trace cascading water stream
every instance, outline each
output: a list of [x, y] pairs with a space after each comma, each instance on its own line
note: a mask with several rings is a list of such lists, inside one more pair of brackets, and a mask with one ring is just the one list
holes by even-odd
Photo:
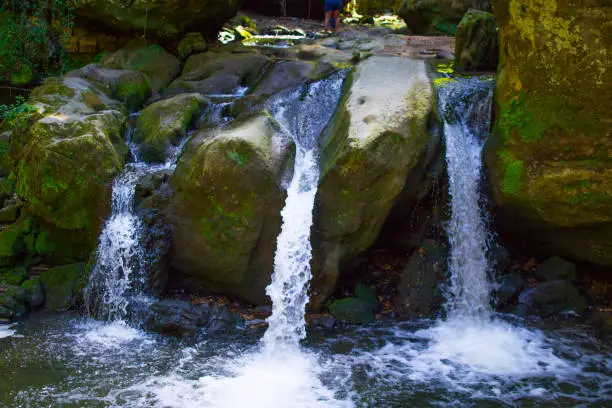
[[491, 108], [494, 82], [475, 79], [459, 79], [446, 84], [438, 89], [440, 109], [443, 114], [447, 167], [449, 182], [451, 217], [447, 230], [450, 246], [449, 268], [450, 272], [450, 287], [448, 293], [447, 311], [450, 316], [479, 316], [485, 318], [489, 316], [491, 288], [489, 281], [489, 266], [487, 255], [489, 233], [487, 229], [485, 213], [481, 205], [480, 181], [481, 177], [482, 149], [490, 128]]
[[293, 177], [288, 189], [286, 202], [281, 214], [283, 223], [281, 232], [278, 237], [272, 281], [266, 290], [273, 302], [273, 313], [268, 319], [269, 327], [264, 336], [264, 345], [271, 350], [280, 344], [297, 348], [299, 341], [305, 337], [305, 308], [308, 301], [308, 290], [311, 277], [311, 251], [310, 234], [313, 221], [313, 208], [319, 180], [318, 139], [332, 116], [340, 98], [344, 75], [336, 74], [328, 79], [311, 84], [306, 91], [297, 89], [273, 102], [270, 111], [284, 129], [292, 138], [296, 148], [296, 152]]
[[[96, 257], [97, 261], [85, 290], [86, 303], [90, 315], [109, 321], [123, 322], [128, 316], [129, 308], [139, 303], [147, 304], [150, 300], [143, 292], [147, 282], [145, 254], [141, 244], [143, 225], [134, 208], [134, 198], [138, 181], [147, 175], [166, 170], [173, 171], [183, 149], [191, 137], [185, 137], [178, 146], [173, 146], [169, 149], [167, 161], [162, 164], [149, 164], [139, 159], [138, 147], [130, 141], [134, 129], [130, 126], [127, 131], [126, 140], [135, 162], [126, 164], [123, 170], [113, 183], [111, 215], [106, 222], [100, 236]], [[211, 103], [203, 118], [216, 120], [222, 110], [216, 105]]]

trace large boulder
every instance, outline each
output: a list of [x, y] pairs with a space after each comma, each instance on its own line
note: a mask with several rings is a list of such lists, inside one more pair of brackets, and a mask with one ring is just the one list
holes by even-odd
[[147, 76], [150, 82], [153, 93], [156, 94], [165, 88], [180, 72], [180, 62], [177, 57], [169, 53], [162, 47], [156, 44], [148, 45], [139, 41], [133, 41], [117, 51], [113, 53], [106, 54], [99, 63], [102, 68], [137, 71], [141, 72]]
[[184, 94], [156, 102], [144, 108], [138, 119], [134, 136], [134, 141], [139, 144], [139, 154], [146, 162], [164, 162], [167, 158], [170, 146], [177, 146], [185, 136], [189, 127], [208, 103], [207, 99], [198, 94]]
[[248, 87], [254, 84], [259, 77], [262, 70], [269, 60], [267, 57], [254, 53], [228, 53], [209, 52], [192, 56], [186, 62], [180, 77], [169, 85], [167, 93], [172, 94], [184, 92], [198, 92], [205, 95], [218, 94], [233, 94], [237, 92], [243, 87]]
[[87, 281], [88, 271], [88, 266], [83, 263], [74, 264], [57, 267], [47, 270], [40, 275], [40, 281], [44, 295], [44, 304], [46, 309], [57, 311], [65, 311], [75, 306], [80, 302], [83, 292], [84, 285]]
[[490, 0], [404, 0], [399, 9], [398, 13], [404, 20], [411, 31], [415, 34], [431, 34], [454, 35], [457, 29], [457, 26], [466, 12], [471, 8], [485, 10], [489, 8]]
[[497, 67], [498, 53], [498, 49], [497, 28], [494, 14], [489, 12], [474, 9], [470, 9], [463, 17], [457, 28], [455, 48], [455, 67], [462, 70], [471, 71], [495, 71]]
[[335, 288], [341, 265], [351, 257], [368, 248], [376, 239], [397, 198], [403, 191], [408, 178], [424, 172], [425, 166], [431, 158], [433, 149], [438, 143], [439, 135], [429, 136], [428, 125], [434, 104], [431, 84], [427, 75], [424, 62], [400, 57], [372, 56], [358, 65], [347, 93], [321, 142], [322, 148], [322, 170], [313, 233], [313, 276], [310, 308], [318, 309]]
[[500, 63], [496, 92], [496, 119], [486, 156], [494, 198], [499, 210], [500, 228], [532, 251], [539, 250], [544, 255], [558, 255], [608, 266], [612, 266], [612, 142], [610, 120], [612, 108], [612, 92], [609, 55], [612, 50], [609, 39], [612, 8], [607, 1], [577, 0], [554, 0], [543, 2], [497, 0], [494, 5], [500, 38]]
[[[109, 97], [97, 86], [80, 77], [50, 78], [44, 85], [32, 91], [30, 103], [34, 105], [37, 111], [27, 124], [15, 127], [11, 138], [10, 153], [15, 182], [15, 191], [24, 204], [27, 214], [39, 220], [37, 226], [39, 234], [26, 243], [31, 247], [40, 247], [41, 251], [65, 253], [69, 244], [76, 243], [80, 254], [83, 246], [91, 251], [95, 246], [102, 224], [109, 210], [111, 197], [110, 184], [115, 175], [120, 171], [128, 150], [123, 139], [126, 117], [125, 107]], [[65, 237], [66, 241], [56, 242], [54, 247], [46, 245], [50, 236]], [[27, 225], [18, 228], [28, 233], [33, 227]]]
[[212, 35], [222, 26], [225, 21], [234, 16], [242, 5], [243, 0], [164, 0], [153, 2], [145, 0], [135, 0], [127, 2], [119, 0], [79, 0], [75, 3], [77, 16], [91, 19], [99, 22], [117, 31], [132, 31], [144, 36], [163, 37], [176, 37], [187, 30], [205, 32]]
[[280, 212], [284, 204], [285, 192], [281, 186], [282, 174], [292, 156], [289, 142], [285, 140], [276, 121], [266, 113], [262, 112], [239, 120], [228, 127], [199, 132], [187, 147], [170, 182], [174, 190], [167, 216], [172, 228], [173, 245], [170, 258], [171, 265], [184, 274], [192, 277], [209, 288], [235, 295], [256, 303], [262, 303], [266, 301], [264, 289], [269, 282], [273, 266], [276, 238], [280, 231]]

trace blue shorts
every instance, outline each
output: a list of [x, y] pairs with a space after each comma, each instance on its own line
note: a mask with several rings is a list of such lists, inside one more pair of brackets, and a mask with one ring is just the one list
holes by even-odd
[[337, 10], [341, 10], [342, 8], [342, 0], [324, 0], [324, 11], [327, 12]]

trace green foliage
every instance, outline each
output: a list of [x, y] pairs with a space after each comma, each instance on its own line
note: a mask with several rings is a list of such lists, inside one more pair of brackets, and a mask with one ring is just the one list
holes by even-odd
[[25, 99], [23, 96], [17, 96], [15, 103], [11, 105], [0, 105], [0, 123], [6, 121], [12, 127], [16, 125], [21, 122], [26, 121], [35, 111], [36, 113], [36, 108], [27, 101]]
[[74, 23], [74, 3], [70, 0], [0, 0], [0, 82], [8, 82], [18, 86], [28, 85], [36, 80], [36, 72], [42, 76], [48, 76], [60, 74], [72, 68], [72, 62], [63, 49], [62, 44], [71, 36]]

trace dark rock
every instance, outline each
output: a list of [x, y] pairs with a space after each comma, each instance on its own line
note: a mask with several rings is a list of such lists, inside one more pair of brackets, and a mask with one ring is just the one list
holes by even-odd
[[314, 328], [319, 328], [329, 330], [334, 328], [336, 321], [333, 316], [322, 314], [320, 315], [314, 315], [309, 318], [308, 322], [308, 326]]
[[22, 284], [22, 288], [24, 289], [27, 302], [31, 308], [38, 308], [44, 304], [45, 298], [40, 280], [39, 278], [34, 278], [26, 281]]
[[576, 280], [576, 266], [572, 263], [560, 257], [556, 256], [545, 261], [538, 266], [536, 270], [536, 276], [541, 279], [546, 281], [561, 280], [566, 280], [572, 282]]
[[26, 312], [25, 301], [26, 303], [26, 295], [24, 290], [20, 286], [5, 285], [0, 287], [0, 307], [1, 307], [9, 311], [9, 312], [4, 311], [0, 316], [7, 317], [23, 316]]
[[374, 321], [374, 316], [372, 312], [371, 305], [365, 301], [352, 297], [332, 301], [329, 308], [332, 315], [337, 319], [345, 322], [358, 324], [361, 323], [368, 323]]
[[544, 282], [533, 288], [525, 290], [519, 297], [519, 305], [516, 311], [520, 314], [535, 315], [543, 317], [552, 316], [563, 312], [570, 311], [581, 313], [585, 312], [587, 308], [587, 301], [570, 282], [562, 280]]
[[446, 248], [434, 241], [427, 240], [414, 252], [402, 274], [396, 302], [400, 315], [405, 318], [417, 318], [430, 317], [440, 308], [444, 301], [443, 294], [440, 285], [447, 277], [448, 270], [447, 261], [448, 253]]
[[209, 317], [209, 309], [207, 304], [199, 305], [193, 305], [187, 301], [175, 299], [163, 300], [151, 305], [149, 315], [146, 321], [146, 327], [150, 330], [159, 333], [180, 336], [186, 336], [194, 334], [200, 327], [207, 324]]
[[225, 305], [213, 304], [210, 308], [210, 314], [207, 329], [208, 334], [223, 333], [231, 331], [235, 329], [237, 321], [236, 316]]
[[465, 15], [459, 24], [457, 28], [455, 48], [456, 63], [455, 65], [457, 69], [468, 71], [493, 71], [497, 69], [498, 51], [497, 27], [494, 13], [487, 12], [478, 10], [470, 9]]
[[511, 263], [511, 258], [509, 253], [506, 248], [497, 242], [493, 242], [489, 247], [488, 252], [488, 257], [492, 264], [492, 268], [498, 273], [502, 274], [507, 270]]
[[373, 312], [378, 308], [378, 299], [375, 291], [372, 287], [361, 284], [357, 284], [355, 291], [355, 297], [360, 300], [366, 303], [370, 307]]
[[506, 304], [515, 298], [522, 291], [525, 286], [525, 281], [520, 274], [516, 273], [511, 274], [502, 276], [497, 285], [496, 296], [499, 303], [503, 305]]
[[272, 306], [270, 305], [261, 305], [263, 306], [259, 306], [254, 309], [254, 316], [257, 318], [265, 318], [269, 317], [272, 313]]

